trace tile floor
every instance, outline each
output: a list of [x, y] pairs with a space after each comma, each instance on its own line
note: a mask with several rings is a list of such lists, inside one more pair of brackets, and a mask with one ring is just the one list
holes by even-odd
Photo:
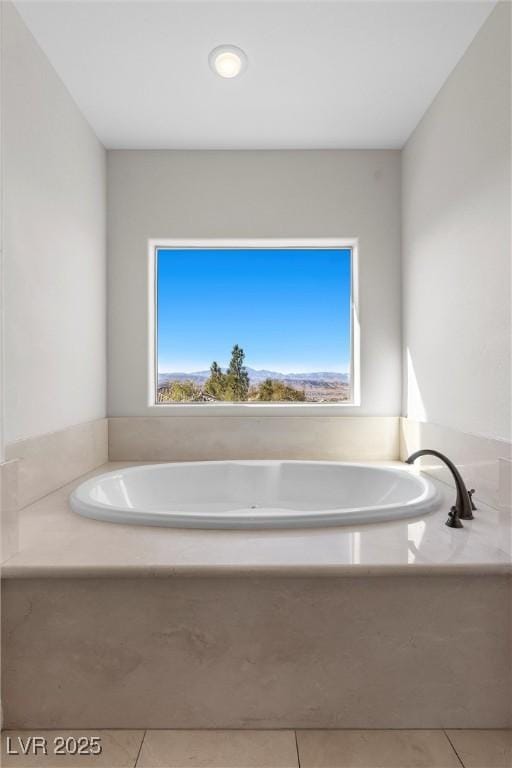
[[[5, 731], [2, 735], [2, 749], [0, 765], [6, 768], [81, 768], [250, 768], [461, 768], [512, 768], [512, 730], [300, 730], [253, 731], [219, 730], [105, 730], [101, 731]], [[101, 737], [102, 751], [100, 755], [53, 755], [55, 737], [93, 736]], [[43, 738], [47, 746], [48, 755], [20, 754], [24, 746], [30, 753], [35, 742], [27, 740], [29, 736]]]

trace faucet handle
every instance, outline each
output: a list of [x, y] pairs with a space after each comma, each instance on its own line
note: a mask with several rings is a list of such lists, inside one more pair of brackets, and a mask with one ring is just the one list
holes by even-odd
[[468, 490], [468, 493], [471, 505], [472, 510], [477, 510], [477, 508], [474, 502], [472, 497], [475, 492], [475, 489], [470, 489], [472, 490]]
[[456, 506], [452, 506], [450, 510], [448, 518], [445, 524], [451, 528], [462, 528], [464, 527], [462, 523]]

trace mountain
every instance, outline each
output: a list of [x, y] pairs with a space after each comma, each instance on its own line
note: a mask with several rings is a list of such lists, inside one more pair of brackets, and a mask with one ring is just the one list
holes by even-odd
[[[250, 381], [251, 384], [257, 385], [269, 378], [276, 380], [293, 382], [298, 383], [317, 383], [322, 382], [329, 383], [348, 384], [349, 378], [348, 373], [343, 373], [326, 371], [320, 372], [285, 373], [263, 369], [259, 370], [247, 367]], [[210, 374], [209, 370], [204, 371], [188, 372], [169, 372], [159, 373], [158, 378], [158, 385], [162, 386], [171, 381], [192, 381], [198, 384], [202, 384], [208, 379]]]

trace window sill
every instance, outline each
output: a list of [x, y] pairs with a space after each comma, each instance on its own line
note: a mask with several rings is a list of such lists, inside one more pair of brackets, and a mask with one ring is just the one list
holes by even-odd
[[340, 403], [309, 403], [305, 404], [287, 403], [230, 403], [206, 404], [202, 403], [192, 404], [173, 403], [167, 404], [149, 404], [150, 413], [161, 415], [178, 416], [246, 416], [250, 417], [269, 416], [314, 416], [351, 415], [347, 411], [353, 410], [356, 416], [361, 404], [352, 401]]

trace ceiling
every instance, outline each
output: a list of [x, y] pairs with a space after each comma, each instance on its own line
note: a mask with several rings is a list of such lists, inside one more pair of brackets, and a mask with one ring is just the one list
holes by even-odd
[[[57, 2], [17, 0], [16, 7], [105, 147], [110, 148], [250, 148], [401, 148], [496, 3], [492, 2], [434, 1], [377, 2], [330, 0], [233, 0], [228, 2], [185, 0], [135, 1], [61, 0]], [[248, 56], [248, 69], [238, 78], [226, 81], [213, 74], [208, 65], [208, 53], [216, 46], [226, 43], [240, 46]]]

